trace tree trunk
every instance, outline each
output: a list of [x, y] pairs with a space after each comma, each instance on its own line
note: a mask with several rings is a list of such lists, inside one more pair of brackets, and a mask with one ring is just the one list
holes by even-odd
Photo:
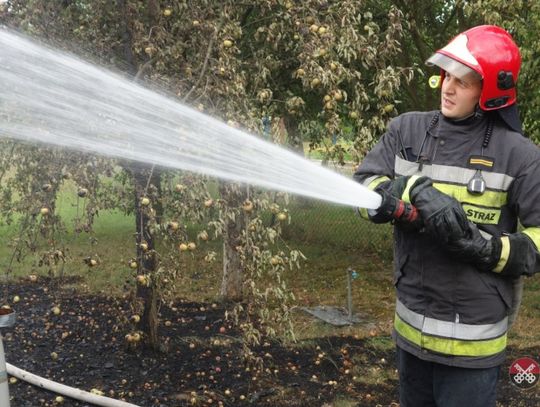
[[[158, 318], [158, 305], [159, 295], [153, 278], [157, 269], [157, 261], [154, 250], [155, 244], [153, 236], [149, 227], [150, 216], [149, 215], [149, 207], [143, 207], [141, 204], [141, 199], [148, 195], [148, 189], [153, 187], [157, 191], [156, 185], [159, 185], [159, 173], [151, 170], [145, 170], [141, 168], [132, 168], [132, 178], [134, 183], [135, 193], [136, 236], [137, 248], [137, 275], [141, 275], [148, 276], [149, 280], [148, 284], [137, 283], [137, 290], [136, 294], [137, 300], [143, 304], [143, 311], [139, 325], [143, 335], [144, 344], [156, 350], [160, 349], [158, 330], [159, 321]], [[140, 245], [144, 241], [148, 246], [147, 250], [142, 250]]]
[[[135, 194], [136, 239], [137, 245], [137, 275], [144, 275], [149, 277], [148, 285], [137, 283], [136, 298], [142, 303], [143, 311], [139, 325], [142, 332], [144, 344], [156, 350], [160, 349], [158, 329], [158, 305], [159, 297], [153, 276], [157, 269], [157, 260], [154, 249], [155, 245], [154, 238], [149, 227], [149, 208], [141, 206], [141, 198], [147, 195], [151, 186], [156, 196], [160, 196], [160, 170], [150, 169], [140, 164], [128, 164], [125, 168], [130, 172], [134, 184]], [[140, 65], [137, 61], [132, 50], [133, 38], [129, 26], [130, 15], [125, 0], [117, 0], [117, 6], [120, 14], [124, 16], [122, 28], [121, 26], [123, 51], [129, 72], [133, 75], [136, 82], [140, 81], [149, 65], [150, 61]], [[149, 25], [152, 26], [160, 9], [154, 0], [148, 0], [148, 11]], [[161, 201], [155, 200], [151, 204], [158, 223], [162, 213]], [[141, 248], [140, 242], [145, 242], [148, 247], [144, 252]]]
[[[242, 233], [245, 229], [246, 225], [246, 215], [242, 210], [233, 220], [226, 216], [223, 234], [223, 276], [220, 294], [221, 298], [225, 301], [240, 301], [243, 297], [243, 288], [244, 271], [242, 265], [240, 256], [236, 248], [241, 242]], [[240, 207], [247, 198], [247, 187], [230, 184], [220, 183], [220, 192], [221, 196], [226, 202], [226, 213]]]
[[292, 150], [298, 154], [303, 157], [305, 156], [304, 152], [303, 141], [302, 137], [298, 129], [298, 120], [292, 116], [286, 115], [284, 118], [284, 124], [288, 135], [289, 145]]

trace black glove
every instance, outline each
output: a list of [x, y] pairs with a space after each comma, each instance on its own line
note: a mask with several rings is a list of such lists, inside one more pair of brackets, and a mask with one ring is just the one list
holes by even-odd
[[[540, 271], [539, 269], [540, 261], [540, 254], [531, 239], [525, 233], [516, 233], [501, 237], [493, 237], [489, 239], [484, 238], [475, 224], [470, 223], [469, 228], [470, 232], [468, 236], [463, 238], [448, 242], [446, 247], [449, 252], [457, 256], [464, 261], [472, 264], [482, 271], [493, 271], [502, 275], [513, 278], [525, 275], [530, 276]], [[507, 259], [503, 260], [504, 264], [500, 264], [503, 245], [503, 238], [507, 246], [506, 255]]]
[[480, 271], [490, 271], [496, 268], [501, 256], [502, 243], [499, 237], [492, 237], [489, 239], [484, 238], [475, 224], [469, 221], [469, 231], [466, 236], [453, 240], [448, 241], [446, 248], [449, 252], [453, 254], [462, 261], [467, 263], [474, 264]]
[[371, 221], [375, 223], [385, 223], [395, 221], [397, 225], [405, 227], [412, 230], [414, 229], [419, 230], [422, 226], [422, 222], [418, 215], [417, 211], [412, 204], [404, 202], [401, 198], [407, 182], [408, 177], [399, 177], [396, 179], [383, 182], [373, 190], [380, 195], [382, 199], [381, 205], [376, 210], [368, 210], [368, 215]]
[[432, 186], [432, 180], [427, 177], [421, 177], [411, 186], [409, 194], [411, 202], [418, 210], [425, 225], [426, 231], [435, 237], [444, 246], [451, 240], [455, 241], [459, 239], [467, 236], [469, 228], [467, 217], [460, 203], [455, 199], [439, 191]]

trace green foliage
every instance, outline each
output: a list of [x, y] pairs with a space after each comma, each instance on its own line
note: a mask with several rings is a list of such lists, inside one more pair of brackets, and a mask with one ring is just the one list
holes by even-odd
[[540, 75], [538, 55], [540, 51], [540, 45], [536, 34], [540, 28], [540, 3], [535, 1], [512, 0], [508, 1], [497, 0], [485, 1], [476, 0], [466, 6], [465, 10], [472, 20], [480, 21], [484, 23], [498, 25], [509, 31], [513, 36], [520, 49], [522, 60], [522, 67], [518, 81], [518, 103], [525, 133], [538, 144], [540, 140], [540, 123], [538, 119], [538, 112], [540, 108], [540, 95], [537, 90], [540, 83]]
[[536, 34], [540, 28], [540, 3], [532, 1], [514, 0], [428, 1], [421, 0], [408, 1], [392, 1], [404, 14], [402, 52], [398, 59], [402, 65], [414, 67], [416, 74], [413, 81], [403, 83], [402, 90], [398, 96], [403, 102], [399, 107], [400, 112], [411, 110], [430, 110], [439, 108], [439, 89], [433, 90], [427, 86], [428, 77], [439, 72], [425, 66], [425, 61], [433, 52], [447, 44], [449, 40], [460, 32], [479, 24], [493, 24], [501, 26], [510, 32], [520, 48], [522, 59], [522, 67], [518, 84], [518, 102], [525, 131], [529, 137], [538, 143], [540, 139], [540, 128], [536, 113], [540, 107], [540, 97], [535, 90], [540, 81], [537, 56], [540, 51]]

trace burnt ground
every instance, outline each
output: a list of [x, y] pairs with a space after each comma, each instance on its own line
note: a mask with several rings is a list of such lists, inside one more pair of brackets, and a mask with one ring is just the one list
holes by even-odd
[[[167, 346], [166, 353], [133, 348], [126, 342], [125, 336], [131, 329], [129, 302], [121, 298], [87, 295], [78, 291], [75, 285], [40, 279], [36, 282], [23, 281], [4, 287], [10, 296], [18, 295], [21, 299], [15, 306], [17, 321], [14, 327], [2, 330], [7, 362], [45, 378], [88, 391], [95, 388], [110, 396], [141, 406], [175, 407], [180, 406], [352, 406], [350, 400], [355, 400], [357, 406], [398, 406], [397, 385], [393, 363], [394, 355], [388, 346], [374, 346], [377, 340], [338, 336], [321, 338], [289, 349], [277, 343], [266, 343], [254, 351], [266, 361], [263, 372], [246, 368], [241, 359], [239, 335], [224, 321], [224, 310], [220, 305], [182, 302], [161, 309], [162, 322], [160, 332]], [[510, 384], [507, 373], [509, 363], [517, 357], [528, 356], [539, 359], [540, 348], [511, 350], [500, 381], [499, 396], [501, 406], [540, 406], [540, 385], [525, 392]], [[57, 406], [56, 395], [19, 380], [10, 384], [11, 407]], [[62, 406], [85, 406], [89, 404], [65, 398]], [[61, 313], [57, 316], [51, 311], [54, 306], [59, 306]]]

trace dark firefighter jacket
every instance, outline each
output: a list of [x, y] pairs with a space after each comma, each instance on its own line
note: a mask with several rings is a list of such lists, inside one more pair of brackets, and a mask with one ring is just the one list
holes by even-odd
[[[355, 179], [372, 189], [382, 181], [402, 175], [425, 175], [433, 179], [434, 187], [460, 201], [469, 219], [477, 224], [481, 230], [496, 236], [516, 232], [520, 220], [525, 234], [532, 240], [533, 256], [537, 259], [532, 271], [539, 272], [540, 263], [540, 149], [520, 134], [510, 130], [493, 115], [482, 114], [458, 123], [445, 119], [439, 111], [406, 113], [394, 119], [379, 142], [363, 161], [354, 175]], [[516, 280], [493, 272], [480, 272], [475, 267], [447, 254], [440, 245], [425, 233], [407, 231], [397, 226], [394, 230], [395, 248], [394, 282], [398, 293], [393, 334], [399, 347], [423, 359], [454, 366], [480, 368], [496, 366], [504, 362], [509, 314], [515, 300], [513, 290]], [[481, 175], [487, 187], [482, 195], [473, 195], [467, 191], [467, 183], [474, 175]], [[492, 123], [492, 132], [488, 131], [488, 122]]]

